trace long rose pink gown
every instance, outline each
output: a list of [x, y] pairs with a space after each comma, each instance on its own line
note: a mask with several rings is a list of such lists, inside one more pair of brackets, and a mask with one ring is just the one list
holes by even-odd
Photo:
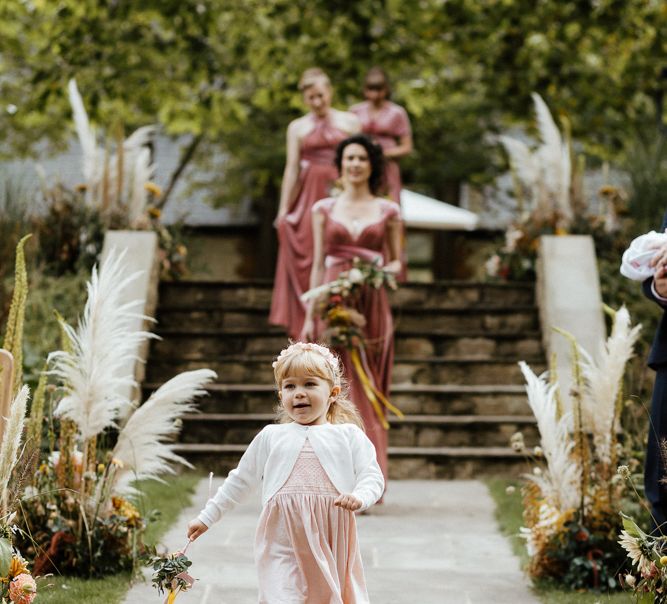
[[255, 554], [259, 580], [259, 604], [369, 604], [358, 540], [354, 513], [332, 504], [339, 494], [320, 463], [307, 438], [290, 476], [264, 508], [257, 527], [255, 546]]
[[[350, 111], [354, 113], [359, 117], [363, 132], [370, 136], [385, 151], [397, 146], [399, 137], [411, 135], [411, 127], [408, 115], [404, 108], [397, 104], [386, 100], [377, 112], [373, 105], [369, 100], [350, 107]], [[400, 204], [400, 194], [402, 187], [402, 183], [399, 164], [396, 159], [385, 159], [382, 193], [388, 195], [390, 199]], [[402, 262], [402, 269], [398, 276], [398, 282], [405, 282], [407, 278], [407, 257], [405, 247], [405, 231], [403, 235], [401, 258]]]
[[[406, 111], [401, 106], [389, 101], [385, 101], [379, 111], [375, 111], [371, 102], [366, 101], [350, 107], [350, 111], [354, 113], [359, 117], [362, 127], [362, 131], [367, 134], [386, 151], [397, 146], [399, 137], [411, 135], [411, 125]], [[396, 160], [388, 159], [385, 165], [385, 192], [395, 202], [400, 203], [400, 192], [402, 185], [399, 165]]]
[[[355, 257], [368, 261], [380, 258], [383, 265], [388, 260], [384, 255], [388, 245], [388, 220], [401, 218], [398, 205], [388, 200], [379, 200], [382, 215], [378, 221], [367, 225], [355, 236], [346, 227], [331, 216], [336, 199], [329, 198], [319, 201], [313, 208], [313, 212], [320, 212], [325, 216], [324, 231], [325, 272], [324, 282], [335, 280], [342, 271], [349, 270]], [[365, 286], [354, 308], [366, 318], [364, 331], [365, 349], [369, 367], [376, 387], [389, 399], [394, 353], [394, 337], [393, 320], [386, 288], [377, 289]], [[388, 435], [366, 395], [352, 363], [347, 349], [337, 349], [343, 363], [350, 390], [350, 398], [357, 406], [363, 419], [367, 435], [375, 447], [378, 461], [386, 481], [388, 461], [387, 457]]]
[[333, 126], [328, 119], [314, 116], [315, 126], [301, 141], [300, 154], [300, 170], [296, 195], [286, 216], [277, 225], [279, 248], [270, 315], [269, 319], [270, 323], [284, 326], [290, 338], [298, 340], [305, 317], [305, 307], [299, 298], [309, 287], [313, 248], [311, 212], [313, 204], [318, 200], [329, 195], [332, 185], [338, 176], [338, 171], [334, 163], [336, 146], [350, 135]]

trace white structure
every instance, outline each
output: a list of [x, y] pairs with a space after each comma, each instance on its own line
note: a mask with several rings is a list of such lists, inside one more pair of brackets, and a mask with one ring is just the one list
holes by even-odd
[[478, 221], [477, 215], [470, 211], [429, 197], [406, 189], [401, 189], [401, 207], [403, 219], [407, 227], [440, 230], [473, 230], [477, 227]]

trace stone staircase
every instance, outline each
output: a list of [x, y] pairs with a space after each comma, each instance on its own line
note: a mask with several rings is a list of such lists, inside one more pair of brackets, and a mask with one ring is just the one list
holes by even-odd
[[[394, 478], [456, 478], [525, 471], [525, 461], [508, 446], [513, 432], [522, 431], [529, 445], [537, 441], [535, 421], [528, 406], [517, 360], [526, 360], [537, 373], [546, 368], [532, 284], [474, 283], [465, 281], [428, 284], [407, 284], [392, 294], [396, 334], [395, 362], [391, 401], [404, 411], [406, 419], [391, 418], [390, 447], [390, 476]], [[186, 416], [177, 451], [201, 467], [224, 472], [234, 467], [251, 438], [266, 424], [273, 421], [276, 398], [270, 362], [288, 342], [283, 331], [267, 324], [272, 285], [269, 281], [232, 283], [183, 281], [161, 283], [157, 333], [163, 338], [152, 343], [144, 386], [146, 394], [180, 371], [208, 367], [218, 372], [218, 382], [209, 387], [210, 396], [200, 401], [200, 413]]]

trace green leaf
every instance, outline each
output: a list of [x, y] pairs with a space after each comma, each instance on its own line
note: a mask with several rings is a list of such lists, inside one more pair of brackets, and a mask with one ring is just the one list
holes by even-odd
[[12, 548], [10, 543], [8, 539], [4, 538], [0, 538], [0, 576], [4, 577], [8, 575], [10, 568], [12, 556]]
[[638, 538], [645, 539], [647, 536], [638, 526], [632, 518], [626, 515], [621, 512], [623, 526], [625, 531], [632, 536]]

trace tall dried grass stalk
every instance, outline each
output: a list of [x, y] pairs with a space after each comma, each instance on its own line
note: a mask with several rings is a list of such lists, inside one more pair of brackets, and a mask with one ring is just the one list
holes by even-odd
[[13, 395], [19, 392], [23, 378], [22, 372], [23, 362], [23, 336], [25, 309], [28, 291], [28, 277], [25, 263], [24, 246], [31, 235], [26, 235], [18, 243], [16, 249], [15, 272], [15, 284], [2, 348], [10, 352], [14, 359], [14, 374]]
[[0, 448], [0, 519], [4, 519], [8, 512], [9, 503], [8, 498], [8, 487], [12, 472], [18, 459], [26, 413], [29, 390], [28, 386], [23, 386], [12, 402], [10, 409], [10, 413]]

